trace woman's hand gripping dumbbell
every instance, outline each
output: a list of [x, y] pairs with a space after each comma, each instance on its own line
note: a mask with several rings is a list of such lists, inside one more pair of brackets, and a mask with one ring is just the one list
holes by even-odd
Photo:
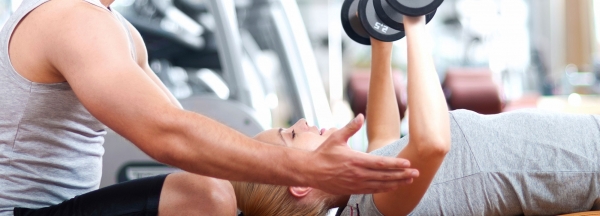
[[403, 15], [412, 16], [419, 16], [426, 15], [426, 21], [429, 22], [435, 14], [436, 10], [444, 0], [421, 0], [417, 1], [413, 0], [345, 0], [342, 6], [341, 17], [343, 27], [347, 35], [352, 39], [360, 44], [369, 45], [371, 37], [381, 41], [388, 42], [395, 41], [401, 39], [405, 36], [404, 32]]

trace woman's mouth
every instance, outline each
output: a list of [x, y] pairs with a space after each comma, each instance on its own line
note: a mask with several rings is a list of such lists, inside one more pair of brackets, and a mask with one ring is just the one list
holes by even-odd
[[324, 129], [323, 127], [320, 131], [320, 135], [323, 135], [326, 131], [325, 127]]

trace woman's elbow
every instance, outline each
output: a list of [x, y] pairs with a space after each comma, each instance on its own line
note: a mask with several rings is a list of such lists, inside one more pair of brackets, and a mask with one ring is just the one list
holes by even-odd
[[451, 142], [449, 136], [448, 138], [444, 137], [430, 137], [422, 139], [421, 139], [417, 141], [416, 142], [420, 143], [417, 149], [419, 155], [429, 157], [445, 157], [445, 156], [450, 150], [451, 146]]

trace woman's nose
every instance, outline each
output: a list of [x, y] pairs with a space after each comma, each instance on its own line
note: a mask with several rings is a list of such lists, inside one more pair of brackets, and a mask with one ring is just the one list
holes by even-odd
[[308, 128], [308, 125], [306, 119], [303, 118], [301, 119], [297, 122], [297, 126], [301, 128]]

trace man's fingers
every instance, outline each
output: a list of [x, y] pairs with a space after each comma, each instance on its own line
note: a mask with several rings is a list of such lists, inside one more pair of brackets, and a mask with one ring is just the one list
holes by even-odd
[[333, 133], [340, 137], [344, 140], [346, 141], [358, 131], [362, 126], [364, 122], [364, 116], [361, 114], [359, 114], [350, 122], [345, 126], [339, 130]]
[[366, 181], [399, 181], [419, 177], [419, 171], [415, 169], [400, 169], [398, 170], [366, 170], [357, 176], [355, 177]]

